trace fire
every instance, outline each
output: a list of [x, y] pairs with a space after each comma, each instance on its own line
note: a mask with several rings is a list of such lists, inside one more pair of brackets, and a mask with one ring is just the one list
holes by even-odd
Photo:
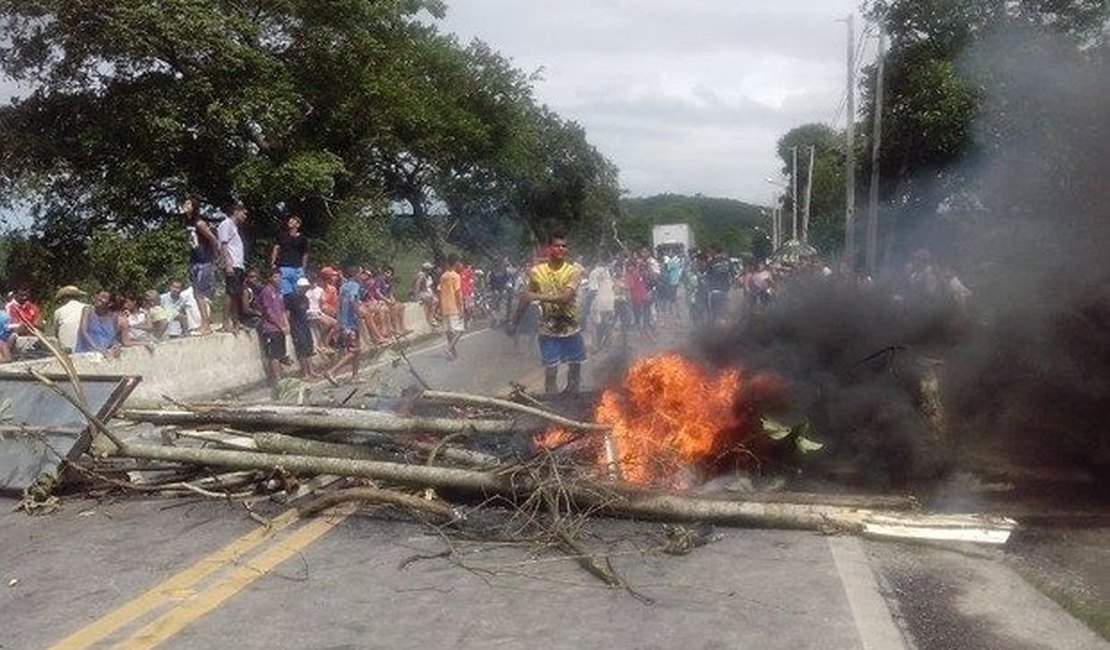
[[[622, 479], [632, 483], [670, 487], [687, 487], [692, 476], [706, 476], [727, 467], [744, 466], [755, 462], [755, 457], [748, 445], [761, 430], [761, 408], [776, 401], [781, 391], [780, 381], [763, 375], [746, 376], [739, 368], [716, 372], [674, 353], [639, 360], [628, 372], [623, 385], [605, 391], [595, 414], [596, 422], [612, 426], [609, 441], [598, 450], [598, 467], [603, 470], [616, 466]], [[567, 434], [556, 430], [549, 432], [538, 443], [547, 447]]]
[[547, 449], [555, 449], [563, 446], [575, 440], [575, 436], [570, 432], [564, 429], [556, 428], [547, 431], [536, 438], [536, 443], [539, 447]]

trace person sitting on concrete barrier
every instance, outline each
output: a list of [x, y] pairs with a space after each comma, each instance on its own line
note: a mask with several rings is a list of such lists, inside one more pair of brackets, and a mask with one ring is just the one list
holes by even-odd
[[361, 299], [360, 314], [365, 324], [373, 345], [379, 347], [387, 345], [391, 334], [385, 314], [377, 295], [376, 284], [373, 276], [368, 268], [362, 268], [359, 273], [359, 280], [361, 288]]
[[382, 305], [385, 316], [393, 336], [405, 336], [412, 333], [411, 329], [406, 328], [404, 322], [404, 314], [405, 308], [404, 304], [397, 300], [394, 294], [394, 269], [388, 264], [382, 266], [380, 273], [376, 277], [375, 289], [378, 299]]
[[343, 353], [330, 368], [324, 372], [324, 376], [332, 383], [336, 383], [333, 374], [350, 364], [352, 369], [351, 380], [356, 381], [359, 370], [359, 357], [361, 353], [360, 336], [360, 308], [362, 287], [358, 280], [359, 269], [355, 264], [347, 267], [347, 277], [338, 290], [338, 317], [339, 333], [337, 346]]
[[282, 377], [281, 361], [287, 357], [286, 344], [286, 336], [289, 332], [289, 323], [280, 289], [282, 275], [280, 270], [276, 268], [271, 271], [268, 282], [261, 291], [261, 316], [259, 324], [259, 330], [263, 356], [264, 367], [269, 385], [274, 387]]
[[427, 324], [431, 328], [438, 328], [439, 322], [436, 313], [437, 303], [434, 289], [435, 285], [434, 266], [431, 262], [424, 262], [414, 277], [411, 289], [412, 299], [420, 304], [424, 311]]
[[306, 294], [311, 286], [311, 282], [303, 276], [296, 281], [296, 290], [291, 296], [285, 296], [284, 300], [289, 312], [289, 327], [295, 354], [299, 365], [302, 379], [309, 381], [319, 379], [312, 366], [311, 360], [315, 353], [315, 349], [308, 312], [309, 308], [309, 300]]
[[339, 288], [342, 282], [341, 275], [335, 266], [330, 265], [321, 269], [319, 274], [323, 288], [323, 293], [320, 304], [321, 314], [335, 322], [329, 335], [322, 342], [325, 346], [334, 347], [340, 333], [339, 320]]
[[142, 303], [130, 298], [123, 298], [120, 313], [120, 338], [122, 342], [144, 344], [151, 346], [160, 340], [169, 324], [164, 311], [160, 305], [160, 298], [156, 291], [148, 291], [145, 295]]
[[334, 316], [324, 312], [324, 300], [328, 290], [324, 285], [324, 280], [320, 273], [308, 273], [310, 285], [305, 294], [308, 301], [308, 308], [307, 313], [311, 327], [315, 332], [318, 348], [325, 349], [330, 348], [337, 329], [337, 322]]
[[116, 354], [122, 345], [142, 345], [132, 340], [124, 341], [121, 337], [120, 316], [116, 302], [108, 291], [102, 290], [93, 295], [93, 305], [85, 310], [78, 332], [76, 345], [74, 349], [75, 353], [96, 352]]
[[12, 361], [12, 356], [10, 348], [10, 341], [13, 334], [10, 317], [6, 310], [0, 310], [0, 363], [6, 363]]
[[166, 333], [169, 338], [177, 338], [188, 335], [193, 324], [190, 313], [194, 311], [199, 314], [199, 308], [196, 304], [192, 291], [183, 289], [181, 281], [172, 281], [168, 291], [160, 296], [161, 306], [165, 313], [168, 323]]
[[49, 333], [56, 338], [62, 350], [68, 352], [73, 350], [76, 344], [77, 334], [85, 309], [88, 305], [79, 299], [87, 295], [77, 287], [72, 285], [67, 285], [57, 290], [54, 301], [60, 305], [53, 311]]
[[10, 318], [10, 325], [18, 335], [31, 336], [31, 328], [41, 328], [41, 308], [31, 299], [29, 289], [22, 287], [14, 292], [12, 300], [7, 303], [5, 308]]
[[4, 307], [9, 317], [9, 327], [11, 335], [8, 341], [9, 351], [13, 358], [17, 358], [29, 352], [38, 342], [32, 331], [41, 329], [42, 323], [41, 309], [31, 298], [29, 290], [23, 286], [12, 293], [11, 298]]

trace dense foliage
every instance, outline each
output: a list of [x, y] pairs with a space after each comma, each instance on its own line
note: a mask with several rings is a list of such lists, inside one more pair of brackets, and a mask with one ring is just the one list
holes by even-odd
[[195, 193], [215, 211], [234, 199], [244, 200], [255, 213], [252, 232], [262, 251], [282, 212], [296, 209], [304, 218], [307, 234], [326, 243], [328, 255], [381, 255], [384, 246], [369, 239], [391, 231], [400, 211], [413, 227], [402, 230], [440, 257], [447, 243], [496, 247], [535, 237], [549, 228], [608, 223], [616, 212], [616, 169], [586, 141], [583, 130], [534, 102], [530, 77], [481, 42], [462, 45], [434, 25], [446, 8], [440, 0], [278, 0], [244, 3], [221, 0], [121, 0], [110, 3], [76, 3], [65, 0], [0, 0], [2, 72], [30, 90], [0, 111], [0, 202], [31, 204], [34, 225], [24, 244], [42, 249], [40, 267], [8, 269], [17, 281], [53, 284], [87, 277], [95, 234], [106, 229], [128, 238], [174, 222], [175, 202], [186, 192]]
[[[882, 25], [889, 39], [884, 78], [883, 124], [880, 154], [882, 216], [879, 229], [885, 252], [909, 246], [905, 233], [919, 233], [959, 206], [1003, 211], [1024, 209], [1018, 204], [990, 205], [1001, 194], [983, 183], [998, 183], [981, 173], [987, 160], [1025, 154], [1028, 164], [1021, 182], [1040, 189], [1028, 198], [1036, 205], [1036, 196], [1094, 196], [1090, 193], [1065, 192], [1060, 183], [1074, 183], [1100, 167], [1075, 163], [1087, 155], [1076, 145], [1098, 137], [1077, 135], [1076, 130], [1097, 128], [1095, 116], [1076, 115], [1074, 120], [1048, 119], [1064, 105], [1089, 105], [1082, 96], [1104, 92], [1107, 76], [1106, 26], [1109, 15], [1107, 0], [1017, 0], [871, 0], [864, 5], [870, 22]], [[804, 125], [782, 137], [778, 149], [789, 172], [789, 146], [818, 146], [814, 191], [814, 243], [828, 252], [840, 246], [844, 235], [835, 231], [844, 214], [843, 170], [844, 136], [823, 125]], [[857, 224], [865, 213], [870, 171], [870, 145], [877, 68], [866, 67], [861, 83], [863, 106], [857, 127]], [[799, 184], [806, 182], [805, 157], [800, 155]], [[1039, 83], [1029, 84], [1032, 75], [1039, 75]]]
[[728, 254], [761, 257], [767, 252], [770, 219], [765, 208], [732, 199], [665, 194], [643, 198], [626, 198], [621, 201], [622, 216], [618, 229], [621, 242], [630, 249], [651, 244], [651, 226], [672, 223], [689, 223], [693, 229], [697, 245], [702, 248], [718, 247]]

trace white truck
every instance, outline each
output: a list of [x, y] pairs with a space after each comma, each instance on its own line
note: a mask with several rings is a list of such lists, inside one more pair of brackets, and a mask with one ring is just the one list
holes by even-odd
[[652, 243], [655, 254], [659, 256], [670, 256], [675, 255], [686, 256], [695, 245], [693, 230], [688, 223], [654, 225], [652, 229]]

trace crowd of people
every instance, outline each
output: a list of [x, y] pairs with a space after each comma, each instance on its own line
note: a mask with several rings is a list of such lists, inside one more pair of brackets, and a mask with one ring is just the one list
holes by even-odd
[[[347, 367], [357, 377], [361, 352], [387, 345], [409, 334], [392, 267], [355, 264], [310, 266], [309, 244], [296, 214], [285, 216], [263, 269], [248, 268], [242, 232], [250, 216], [244, 204], [232, 204], [215, 226], [192, 197], [186, 197], [179, 206], [189, 243], [188, 277], [172, 281], [161, 292], [151, 289], [139, 295], [121, 295], [102, 290], [89, 294], [74, 286], [63, 286], [54, 296], [56, 307], [48, 320], [27, 289], [12, 291], [0, 316], [0, 362], [34, 349], [43, 331], [65, 352], [117, 353], [122, 347], [153, 346], [168, 339], [212, 334], [218, 283], [223, 285], [222, 331], [236, 333], [247, 327], [258, 331], [264, 370], [272, 385], [282, 378], [285, 366], [297, 365], [297, 375], [306, 380], [326, 378]], [[578, 368], [588, 349], [605, 350], [618, 335], [625, 344], [632, 335], [654, 340], [659, 327], [696, 326], [724, 321], [732, 308], [761, 309], [772, 303], [787, 278], [804, 273], [831, 275], [814, 251], [795, 257], [773, 257], [747, 269], [719, 250], [626, 250], [589, 260], [568, 256], [565, 238], [557, 237], [518, 263], [506, 258], [486, 271], [452, 253], [439, 265], [426, 261], [414, 275], [405, 297], [421, 304], [428, 327], [444, 331], [448, 360], [459, 358], [459, 342], [468, 324], [480, 319], [512, 331], [514, 350], [527, 338], [536, 337], [546, 367], [571, 363], [568, 388], [578, 387]], [[971, 294], [954, 273], [934, 263], [925, 251], [913, 254], [905, 270], [909, 285], [931, 293], [945, 292], [962, 304]], [[743, 303], [729, 305], [738, 296]]]
[[[0, 360], [11, 360], [14, 355], [31, 356], [42, 335], [66, 353], [98, 352], [113, 355], [124, 347], [153, 346], [168, 339], [212, 334], [218, 282], [223, 285], [222, 332], [236, 333], [247, 328], [258, 331], [267, 379], [274, 384], [284, 375], [283, 366], [297, 364], [300, 377], [315, 380], [346, 364], [362, 349], [361, 331], [367, 332], [366, 346], [382, 347], [411, 332], [404, 324], [404, 306], [394, 293], [394, 270], [389, 266], [350, 265], [342, 273], [334, 263], [311, 269], [308, 240], [301, 231], [301, 219], [293, 213], [285, 217], [263, 271], [248, 268], [243, 232], [250, 213], [242, 203], [230, 206], [215, 227], [193, 197], [186, 197], [179, 208], [189, 241], [188, 277], [170, 281], [163, 291], [149, 290], [139, 295], [114, 294], [104, 289], [90, 294], [73, 285], [60, 287], [53, 297], [57, 307], [48, 319], [26, 289], [14, 290], [0, 319]], [[287, 339], [292, 342], [292, 356], [287, 349]]]

